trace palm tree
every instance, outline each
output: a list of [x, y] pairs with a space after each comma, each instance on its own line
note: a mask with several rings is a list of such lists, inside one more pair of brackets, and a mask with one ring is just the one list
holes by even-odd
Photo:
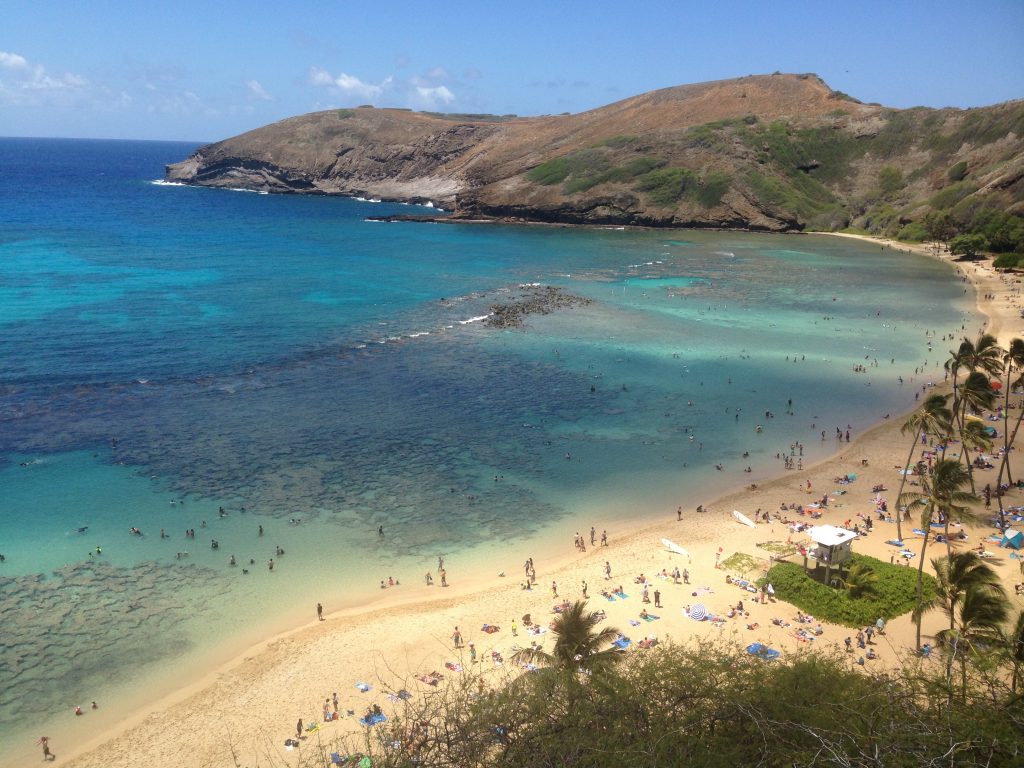
[[[901, 427], [901, 433], [914, 432], [914, 439], [902, 474], [900, 486], [897, 496], [897, 500], [902, 498], [909, 469], [917, 446], [922, 436], [927, 434], [944, 435], [949, 433], [952, 415], [950, 411], [946, 406], [950, 394], [932, 394], [926, 400], [920, 409], [914, 412]], [[902, 516], [899, 500], [896, 509], [897, 539], [902, 541], [902, 533], [901, 522]]]
[[920, 622], [920, 614], [939, 607], [948, 617], [949, 627], [936, 634], [937, 643], [948, 651], [947, 662], [947, 679], [951, 679], [954, 660], [958, 655], [966, 678], [966, 653], [978, 651], [980, 643], [993, 644], [999, 640], [998, 632], [1008, 613], [1005, 593], [997, 573], [974, 552], [963, 552], [931, 560], [936, 576], [936, 596], [918, 607], [914, 618]]
[[971, 452], [976, 451], [980, 454], [990, 449], [993, 443], [986, 431], [987, 427], [983, 421], [975, 418], [969, 418], [964, 423], [961, 435], [963, 457], [970, 479], [972, 492], [976, 492], [973, 474], [973, 463], [971, 457]]
[[936, 576], [936, 596], [925, 608], [926, 612], [929, 608], [941, 607], [948, 617], [950, 630], [954, 629], [956, 613], [970, 589], [989, 588], [1005, 595], [998, 574], [974, 551], [966, 551], [945, 557], [933, 559], [932, 563]]
[[871, 566], [860, 561], [851, 566], [842, 582], [844, 586], [848, 591], [851, 598], [872, 597], [877, 594], [878, 575]]
[[1008, 615], [1008, 604], [1005, 593], [997, 584], [998, 589], [988, 586], [973, 586], [965, 590], [954, 627], [936, 632], [936, 643], [948, 653], [947, 670], [947, 679], [951, 681], [953, 659], [958, 660], [961, 668], [961, 686], [965, 697], [967, 689], [967, 663], [970, 657], [976, 657], [985, 651], [998, 647], [1001, 640], [1001, 628]]
[[[959, 402], [958, 422], [962, 448], [961, 454], [968, 472], [971, 482], [972, 491], [974, 490], [973, 475], [969, 447], [966, 437], [970, 423], [967, 419], [968, 409], [973, 414], [977, 414], [992, 408], [995, 402], [995, 392], [992, 388], [989, 377], [980, 371], [972, 371], [965, 379], [955, 394]], [[978, 432], [976, 427], [974, 434]]]
[[[951, 358], [944, 364], [945, 371], [951, 375], [954, 395], [953, 408], [953, 417], [959, 432], [963, 426], [963, 416], [966, 406], [962, 401], [964, 393], [958, 382], [960, 372], [966, 370], [969, 377], [976, 373], [984, 378], [987, 385], [989, 376], [995, 376], [1001, 372], [1003, 365], [1002, 358], [1004, 354], [994, 336], [984, 333], [975, 344], [965, 338], [956, 352], [950, 351]], [[972, 390], [978, 389], [980, 385], [977, 379], [972, 385]]]
[[922, 492], [906, 493], [901, 496], [898, 503], [907, 507], [908, 511], [921, 511], [921, 527], [924, 531], [924, 535], [917, 578], [917, 608], [914, 613], [917, 626], [916, 642], [918, 650], [921, 645], [921, 617], [924, 611], [923, 586], [923, 570], [926, 550], [931, 530], [931, 520], [937, 510], [948, 520], [955, 515], [959, 517], [965, 513], [966, 504], [978, 500], [974, 495], [962, 490], [969, 480], [969, 476], [957, 460], [943, 458], [937, 461], [932, 469], [930, 477], [922, 478]]
[[[1001, 528], [1005, 528], [1005, 514], [1002, 501], [1002, 496], [998, 491], [1002, 484], [1004, 475], [1009, 483], [1013, 483], [1009, 463], [1009, 457], [1010, 447], [1014, 444], [1019, 429], [1024, 418], [1024, 408], [1018, 408], [1018, 416], [1011, 435], [1009, 428], [1009, 397], [1012, 390], [1024, 384], [1024, 340], [1015, 337], [1010, 344], [1004, 360], [1006, 367], [1004, 390], [1003, 419], [1003, 454], [997, 478], [996, 489]], [[1017, 379], [1012, 378], [1015, 372], [1019, 373]]]
[[551, 629], [556, 638], [553, 651], [548, 653], [538, 648], [526, 648], [516, 652], [512, 658], [517, 663], [537, 663], [554, 669], [574, 671], [599, 669], [622, 658], [623, 652], [616, 647], [607, 648], [621, 633], [618, 629], [609, 626], [596, 631], [597, 626], [603, 619], [603, 615], [586, 609], [587, 601], [575, 601], [554, 620]]

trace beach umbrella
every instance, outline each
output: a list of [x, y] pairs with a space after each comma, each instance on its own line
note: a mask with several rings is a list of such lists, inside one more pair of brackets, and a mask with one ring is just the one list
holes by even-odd
[[695, 604], [690, 609], [688, 613], [689, 617], [698, 621], [703, 621], [707, 615], [706, 607], [702, 604]]

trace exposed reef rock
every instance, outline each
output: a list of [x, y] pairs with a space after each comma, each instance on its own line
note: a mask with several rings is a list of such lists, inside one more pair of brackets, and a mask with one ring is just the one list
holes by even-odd
[[665, 88], [576, 115], [531, 117], [439, 114], [367, 107], [319, 112], [288, 119], [201, 148], [190, 158], [167, 167], [167, 180], [207, 186], [243, 188], [276, 193], [339, 195], [439, 205], [460, 221], [475, 219], [626, 226], [750, 229], [771, 232], [836, 229], [852, 225], [890, 234], [921, 221], [930, 210], [993, 208], [1017, 216], [1024, 214], [1024, 101], [968, 110], [919, 108], [900, 110], [860, 102], [830, 88], [818, 76], [776, 74]]
[[491, 305], [491, 313], [484, 322], [488, 326], [496, 328], [509, 328], [522, 327], [525, 317], [535, 314], [546, 315], [558, 310], [591, 304], [593, 300], [573, 294], [559, 287], [535, 285], [520, 286], [520, 295], [513, 300]]

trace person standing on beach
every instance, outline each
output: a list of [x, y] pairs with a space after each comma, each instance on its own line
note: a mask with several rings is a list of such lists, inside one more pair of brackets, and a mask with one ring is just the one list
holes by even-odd
[[49, 744], [49, 737], [45, 736], [42, 736], [37, 743], [41, 743], [43, 752], [44, 761], [55, 761], [55, 755], [50, 751]]
[[588, 595], [587, 594], [588, 587], [587, 583], [584, 579], [582, 582], [582, 595], [584, 599], [587, 599]]
[[606, 529], [602, 531], [601, 540], [601, 545], [604, 546], [608, 546], [608, 542]]
[[317, 603], [316, 609], [318, 618], [319, 621], [323, 621], [323, 608], [321, 603]]
[[302, 718], [299, 718], [297, 723], [296, 732], [296, 737], [297, 739], [301, 737], [303, 729], [303, 722]]
[[660, 601], [661, 594], [659, 590], [655, 588], [654, 593], [654, 603], [655, 607], [660, 608], [662, 607]]
[[592, 547], [596, 544], [596, 529], [592, 526], [590, 530], [590, 541]]
[[606, 581], [611, 579], [611, 574], [612, 570], [609, 561], [606, 561], [604, 568], [605, 577]]
[[453, 633], [452, 637], [454, 648], [458, 649], [462, 647], [462, 637], [458, 627], [456, 626]]
[[518, 629], [516, 621], [513, 619], [511, 623], [511, 632], [513, 637], [517, 636], [517, 631]]
[[553, 580], [551, 585], [553, 598], [557, 598], [558, 596], [557, 589], [557, 585], [556, 581]]
[[446, 571], [442, 568], [440, 571], [441, 587], [447, 587], [448, 585], [446, 578]]

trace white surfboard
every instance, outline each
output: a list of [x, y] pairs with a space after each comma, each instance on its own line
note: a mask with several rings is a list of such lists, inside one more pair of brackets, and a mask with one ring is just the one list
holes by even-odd
[[684, 556], [690, 555], [686, 549], [665, 538], [661, 539], [661, 541], [664, 546], [671, 552]]
[[734, 518], [738, 522], [753, 528], [757, 525], [749, 518], [742, 513], [737, 510], [733, 510], [732, 514]]

